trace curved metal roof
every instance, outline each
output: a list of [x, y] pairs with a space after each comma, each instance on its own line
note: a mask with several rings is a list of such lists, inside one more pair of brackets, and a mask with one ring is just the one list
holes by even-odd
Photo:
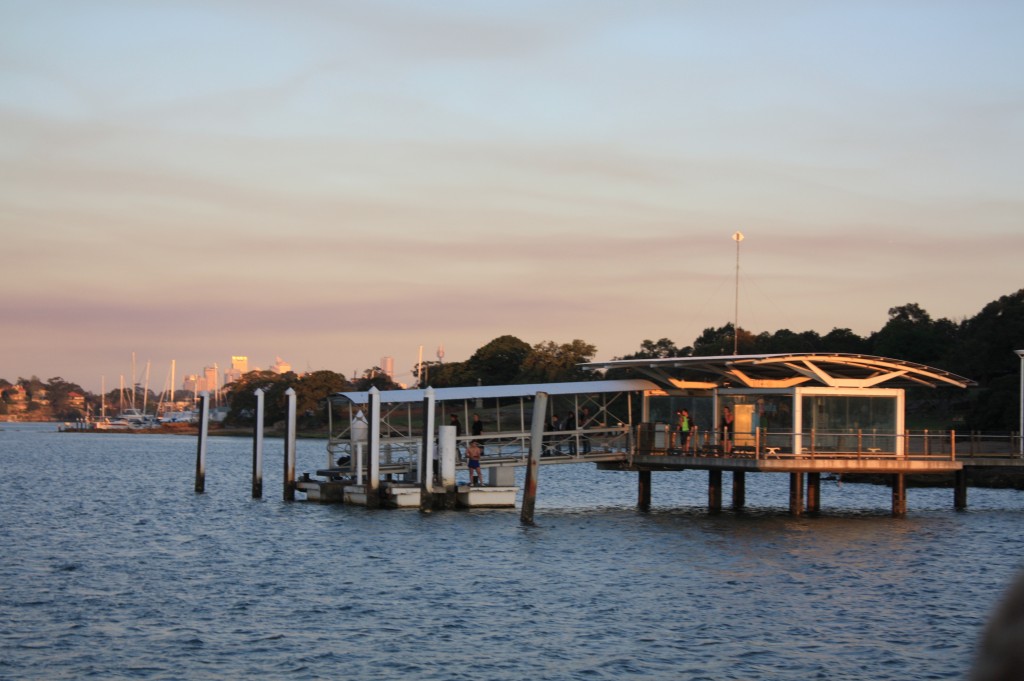
[[[727, 384], [737, 387], [762, 388], [783, 388], [812, 385], [852, 388], [925, 386], [929, 387], [952, 386], [963, 388], [976, 385], [975, 381], [932, 367], [907, 361], [868, 355], [841, 353], [790, 353], [786, 354], [772, 354], [616, 360], [583, 364], [584, 368], [595, 370], [619, 368], [631, 368], [644, 374], [663, 385], [679, 388], [699, 388], [722, 387]], [[690, 373], [704, 376], [705, 380], [689, 380]], [[671, 369], [673, 374], [682, 374], [681, 379], [668, 374]]]

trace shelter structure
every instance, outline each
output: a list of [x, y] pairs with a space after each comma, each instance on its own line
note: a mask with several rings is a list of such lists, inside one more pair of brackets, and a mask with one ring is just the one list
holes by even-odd
[[[778, 454], [848, 450], [885, 452], [900, 456], [906, 454], [905, 421], [905, 387], [970, 387], [975, 382], [942, 370], [915, 363], [868, 355], [833, 353], [770, 354], [618, 360], [585, 364], [591, 370], [631, 369], [658, 384], [667, 395], [709, 398], [710, 409], [696, 409], [704, 426], [694, 445], [706, 447], [771, 448]], [[723, 443], [722, 417], [727, 407], [734, 417], [728, 435], [732, 442]], [[671, 423], [672, 414], [654, 408], [654, 418]]]

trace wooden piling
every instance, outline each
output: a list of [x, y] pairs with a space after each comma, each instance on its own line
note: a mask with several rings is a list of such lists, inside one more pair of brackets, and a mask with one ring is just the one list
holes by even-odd
[[652, 491], [651, 488], [651, 470], [640, 470], [638, 474], [638, 508], [642, 511], [649, 511], [651, 506]]
[[807, 513], [816, 514], [820, 512], [820, 484], [821, 476], [820, 472], [808, 472], [807, 477], [806, 503]]
[[721, 510], [722, 504], [722, 470], [708, 470], [708, 506], [710, 511], [716, 512]]
[[892, 475], [892, 515], [895, 517], [902, 517], [906, 515], [907, 505], [905, 474], [900, 473]]
[[296, 488], [295, 479], [296, 413], [296, 395], [294, 389], [290, 388], [285, 392], [288, 402], [286, 424], [286, 432], [284, 440], [283, 475], [283, 501], [294, 501]]
[[733, 471], [732, 496], [732, 505], [734, 510], [740, 510], [744, 508], [745, 504], [745, 471]]
[[264, 433], [264, 391], [256, 388], [255, 392], [256, 400], [256, 408], [253, 443], [252, 474], [252, 498], [257, 499], [262, 498], [263, 484], [263, 455]]
[[803, 516], [803, 473], [790, 473], [790, 514], [796, 516]]
[[206, 461], [209, 415], [209, 393], [204, 391], [200, 395], [200, 422], [198, 435], [195, 482], [195, 493], [204, 493], [205, 489], [205, 483]]
[[434, 442], [435, 396], [433, 388], [429, 387], [425, 390], [423, 404], [424, 420], [423, 435], [420, 450], [419, 479], [420, 485], [420, 512], [430, 512], [433, 508], [433, 483], [435, 474], [434, 467]]
[[954, 506], [955, 510], [965, 510], [967, 507], [967, 475], [965, 470], [962, 469], [954, 473]]
[[548, 396], [547, 392], [537, 392], [534, 398], [530, 442], [530, 453], [525, 477], [521, 517], [521, 524], [533, 525], [540, 460], [543, 449], [543, 439], [545, 427], [545, 416], [547, 408]]

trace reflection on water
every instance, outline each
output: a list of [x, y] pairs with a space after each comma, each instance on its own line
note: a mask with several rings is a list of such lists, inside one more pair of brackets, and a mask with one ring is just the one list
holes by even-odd
[[[822, 484], [822, 518], [789, 518], [787, 476], [747, 475], [747, 512], [706, 513], [706, 473], [654, 473], [652, 512], [636, 512], [636, 476], [582, 465], [541, 468], [536, 527], [522, 527], [516, 509], [422, 514], [280, 501], [281, 441], [268, 441], [263, 500], [250, 500], [251, 443], [244, 439], [211, 439], [205, 495], [193, 494], [195, 440], [172, 436], [61, 434], [50, 428], [6, 427], [0, 434], [0, 540], [8, 549], [0, 560], [0, 678], [333, 678], [390, 679], [402, 674], [424, 679], [963, 679], [987, 613], [1021, 564], [1024, 495], [1010, 490], [970, 490], [971, 511], [953, 513], [951, 490], [910, 490], [907, 519], [890, 519], [888, 488]], [[322, 442], [299, 441], [299, 472], [323, 466]]]

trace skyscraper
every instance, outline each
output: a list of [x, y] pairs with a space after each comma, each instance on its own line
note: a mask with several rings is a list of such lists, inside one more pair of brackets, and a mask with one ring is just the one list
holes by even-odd
[[248, 360], [247, 356], [231, 356], [231, 368], [224, 372], [224, 385], [240, 380], [244, 374], [248, 372]]

